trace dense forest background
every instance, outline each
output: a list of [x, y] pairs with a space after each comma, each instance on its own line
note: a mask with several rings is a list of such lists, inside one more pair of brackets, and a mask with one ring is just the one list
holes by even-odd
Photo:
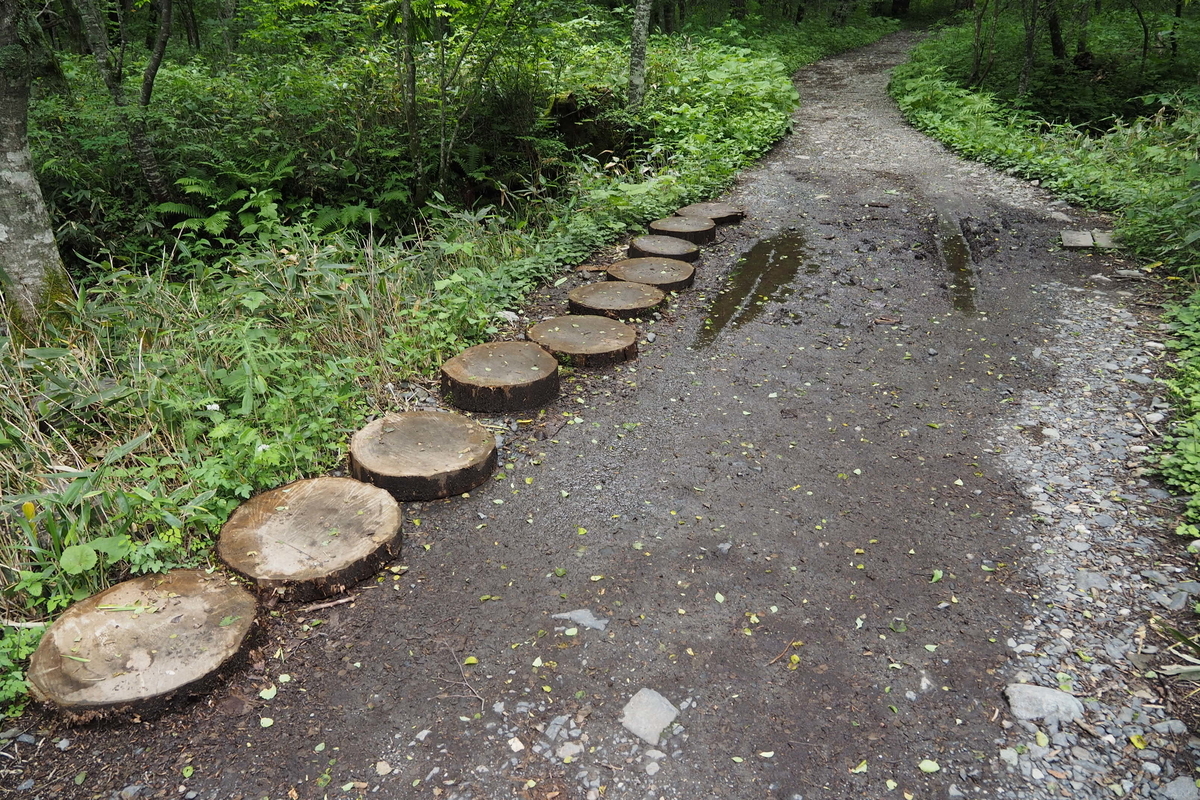
[[[0, 0], [0, 144], [13, 164], [22, 145], [44, 202], [13, 205], [11, 221], [42, 216], [40, 297], [33, 313], [18, 308], [16, 269], [0, 268], [9, 321], [0, 341], [0, 608], [6, 620], [0, 644], [0, 703], [19, 710], [24, 691], [21, 667], [46, 621], [72, 601], [130, 574], [208, 561], [212, 536], [233, 507], [254, 493], [337, 465], [350, 431], [402, 398], [444, 358], [504, 327], [502, 314], [535, 286], [630, 229], [683, 204], [710, 197], [784, 134], [798, 99], [790, 74], [827, 54], [865, 44], [905, 24], [934, 26], [936, 32], [895, 76], [893, 92], [910, 121], [968, 155], [1044, 182], [1075, 200], [1121, 212], [1125, 245], [1161, 273], [1190, 285], [1200, 236], [1197, 137], [1200, 132], [1200, 30], [1194, 5], [1173, 0], [916, 0], [640, 1], [634, 6], [577, 0], [54, 0]], [[1176, 386], [1183, 409], [1164, 472], [1185, 493], [1200, 491], [1200, 425], [1186, 421], [1199, 409], [1186, 365]], [[1186, 360], [1200, 351], [1200, 316], [1185, 302], [1177, 310]]]

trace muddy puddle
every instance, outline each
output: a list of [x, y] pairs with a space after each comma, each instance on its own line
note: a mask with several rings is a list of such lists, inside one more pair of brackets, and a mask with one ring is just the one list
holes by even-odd
[[728, 287], [710, 302], [705, 322], [693, 343], [693, 348], [700, 349], [710, 346], [724, 329], [738, 327], [755, 319], [768, 303], [784, 300], [792, 293], [791, 283], [802, 269], [807, 274], [814, 274], [820, 269], [817, 264], [808, 260], [811, 254], [806, 238], [801, 232], [791, 231], [756, 243], [734, 266]]
[[939, 252], [948, 273], [948, 285], [953, 308], [961, 314], [973, 316], [977, 313], [976, 300], [976, 290], [969, 247], [958, 224], [949, 215], [939, 214], [936, 232]]

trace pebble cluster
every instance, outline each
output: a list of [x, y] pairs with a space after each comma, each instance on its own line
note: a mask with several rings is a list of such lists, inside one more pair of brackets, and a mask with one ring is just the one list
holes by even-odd
[[[1013, 657], [1008, 671], [1010, 711], [993, 760], [1000, 786], [996, 796], [1022, 799], [1135, 797], [1174, 800], [1200, 799], [1193, 765], [1200, 761], [1200, 738], [1189, 737], [1185, 724], [1171, 715], [1152, 668], [1166, 640], [1155, 628], [1156, 616], [1182, 610], [1200, 599], [1200, 583], [1190, 579], [1185, 540], [1163, 542], [1163, 532], [1169, 529], [1167, 494], [1146, 478], [1142, 455], [1150, 449], [1170, 411], [1167, 402], [1156, 394], [1155, 365], [1163, 356], [1168, 325], [1145, 326], [1125, 306], [1133, 296], [1124, 291], [1088, 290], [1054, 284], [1043, 289], [1060, 304], [1063, 317], [1040, 337], [1048, 342], [1032, 355], [1055, 364], [1059, 378], [1046, 390], [1024, 392], [992, 438], [993, 451], [1002, 454], [1033, 506], [1025, 534], [1029, 554], [1019, 566], [1033, 584], [1029, 621], [1007, 641]], [[1013, 685], [1043, 686], [1044, 707], [1018, 707]], [[965, 783], [951, 788], [951, 796], [967, 796], [973, 791]]]

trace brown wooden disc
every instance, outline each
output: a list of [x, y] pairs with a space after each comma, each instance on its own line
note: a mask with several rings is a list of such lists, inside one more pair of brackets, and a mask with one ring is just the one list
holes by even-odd
[[672, 236], [654, 235], [636, 237], [629, 245], [628, 252], [630, 258], [655, 257], [672, 258], [691, 263], [699, 259], [700, 248], [696, 245], [681, 239]]
[[730, 204], [719, 202], [707, 202], [689, 205], [676, 211], [676, 215], [706, 218], [718, 225], [742, 221], [745, 216], [744, 210]]
[[217, 552], [224, 563], [256, 584], [260, 590], [271, 590], [289, 599], [311, 599], [340, 593], [348, 586], [371, 575], [400, 552], [401, 509], [388, 491], [350, 478], [322, 477], [298, 481], [257, 495], [239, 506], [221, 529]]
[[636, 331], [628, 325], [608, 317], [589, 315], [570, 315], [549, 319], [530, 327], [527, 332], [528, 337], [555, 355], [565, 359], [576, 367], [593, 367], [633, 360], [637, 355]]
[[442, 390], [454, 405], [464, 410], [484, 412], [503, 412], [533, 409], [544, 405], [557, 396], [559, 388], [558, 364], [554, 357], [536, 344], [529, 342], [496, 342], [471, 347], [444, 363], [441, 370]]
[[419, 411], [393, 415], [373, 421], [354, 435], [350, 445], [350, 464], [352, 477], [387, 490], [399, 501], [422, 501], [462, 494], [486, 481], [495, 470], [497, 459], [495, 436], [480, 424], [461, 415], [428, 411]]
[[665, 292], [678, 291], [691, 287], [694, 281], [695, 271], [691, 264], [677, 259], [659, 258], [634, 258], [617, 262], [608, 267], [607, 272], [609, 280], [624, 281], [651, 285]]
[[716, 224], [711, 220], [700, 216], [673, 216], [651, 222], [649, 227], [652, 234], [671, 236], [699, 245], [715, 241]]
[[665, 294], [655, 287], [644, 284], [619, 281], [610, 281], [587, 284], [576, 288], [568, 292], [568, 303], [573, 314], [595, 314], [622, 319], [627, 319], [646, 315], [662, 304], [665, 299]]
[[164, 574], [147, 575], [118, 584], [73, 605], [49, 627], [31, 659], [28, 674], [34, 696], [77, 716], [105, 710], [149, 711], [190, 687], [198, 691], [243, 649], [255, 618], [257, 605], [254, 597], [221, 573], [209, 574], [201, 570], [177, 570]]

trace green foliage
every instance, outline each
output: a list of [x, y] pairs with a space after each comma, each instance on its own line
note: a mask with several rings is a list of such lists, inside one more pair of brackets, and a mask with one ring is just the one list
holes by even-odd
[[18, 716], [25, 708], [27, 686], [22, 665], [32, 654], [40, 640], [42, 632], [41, 628], [21, 628], [0, 626], [0, 714], [7, 716]]

